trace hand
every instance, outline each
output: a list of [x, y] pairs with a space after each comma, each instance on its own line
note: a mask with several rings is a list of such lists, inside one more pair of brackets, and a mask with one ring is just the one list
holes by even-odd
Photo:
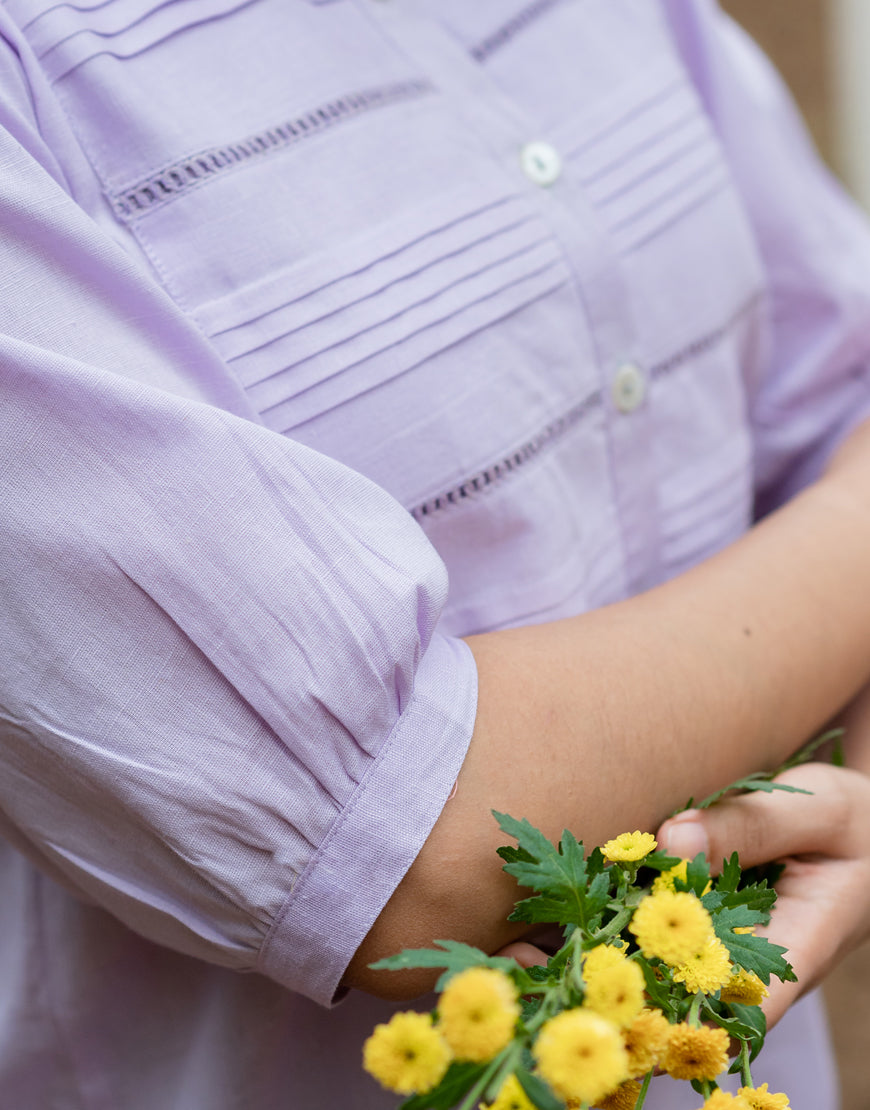
[[783, 984], [772, 978], [769, 997], [763, 1006], [771, 1026], [801, 994], [814, 987], [845, 954], [870, 935], [870, 777], [855, 771], [811, 762], [784, 773], [778, 780], [813, 792], [812, 796], [782, 792], [746, 794], [728, 799], [705, 811], [690, 810], [665, 822], [658, 833], [659, 846], [673, 854], [691, 859], [702, 850], [715, 869], [736, 849], [743, 868], [774, 860], [783, 860], [787, 867], [777, 885], [778, 899], [769, 928], [758, 931], [788, 948], [787, 959], [792, 963], [799, 982]]

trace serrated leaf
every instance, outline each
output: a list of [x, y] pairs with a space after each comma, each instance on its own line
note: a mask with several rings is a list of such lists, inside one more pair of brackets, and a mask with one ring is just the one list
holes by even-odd
[[486, 1065], [465, 1062], [459, 1063], [453, 1061], [439, 1085], [430, 1092], [413, 1096], [400, 1104], [399, 1110], [451, 1110], [482, 1075]]
[[727, 860], [723, 860], [722, 870], [715, 883], [715, 888], [718, 892], [727, 893], [736, 891], [739, 886], [741, 878], [741, 870], [739, 862], [738, 854], [735, 850]]
[[472, 967], [481, 966], [496, 968], [509, 973], [516, 970], [517, 965], [514, 960], [503, 957], [491, 957], [478, 948], [452, 940], [437, 940], [432, 942], [440, 948], [406, 949], [395, 955], [384, 958], [369, 965], [372, 970], [390, 970], [394, 971], [430, 968], [445, 968], [445, 974], [437, 981], [436, 990], [442, 990], [448, 979], [459, 972]]
[[650, 868], [656, 871], [660, 872], [669, 870], [681, 862], [681, 858], [677, 856], [673, 856], [663, 851], [656, 851], [646, 856], [641, 863], [643, 868]]
[[777, 774], [811, 760], [819, 748], [830, 741], [834, 742], [835, 746], [834, 755], [836, 755], [836, 745], [840, 745], [845, 731], [843, 728], [834, 728], [823, 733], [803, 746], [791, 757], [783, 762], [773, 774]]
[[774, 776], [780, 774], [784, 766], [773, 772], [757, 772], [738, 780], [718, 790], [697, 804], [695, 808], [700, 809], [710, 808], [732, 792], [745, 792], [759, 791], [768, 793], [778, 791], [811, 795], [810, 791], [773, 780]]
[[697, 854], [695, 858], [688, 863], [685, 884], [677, 880], [677, 889], [684, 888], [694, 893], [698, 898], [702, 897], [706, 888], [710, 881], [710, 868], [702, 852]]
[[770, 793], [777, 791], [792, 793], [802, 794], [811, 796], [814, 792], [783, 783], [771, 781], [766, 779], [760, 779], [747, 782], [743, 788], [747, 792], [756, 791]]
[[[723, 902], [718, 908], [711, 911], [714, 927], [719, 936], [729, 932], [735, 928], [747, 928], [767, 923], [770, 916], [742, 903], [731, 905]], [[706, 895], [701, 904], [707, 906]], [[728, 895], [729, 898], [739, 896], [739, 891], [737, 895]], [[714, 896], [719, 892], [711, 892]]]
[[588, 928], [609, 903], [611, 879], [600, 852], [593, 852], [588, 861], [584, 857], [583, 845], [566, 829], [558, 846], [554, 845], [537, 829], [526, 820], [518, 820], [493, 811], [503, 831], [514, 837], [523, 856], [506, 863], [503, 869], [521, 885], [541, 893], [518, 903], [509, 920], [536, 923], [576, 924]]
[[[725, 892], [718, 890], [711, 891], [701, 897], [703, 905], [713, 914], [736, 910], [742, 907], [758, 915], [751, 923], [758, 924], [767, 924], [770, 917], [770, 911], [775, 903], [777, 895], [775, 890], [763, 883], [741, 887], [736, 891]], [[739, 921], [739, 925], [750, 924], [748, 921]]]
[[546, 1083], [534, 1074], [522, 1068], [518, 1068], [515, 1073], [520, 1085], [527, 1096], [539, 1110], [564, 1110], [564, 1103], [554, 1095]]
[[747, 933], [734, 933], [730, 927], [724, 927], [723, 919], [729, 911], [713, 916], [714, 928], [717, 935], [729, 950], [731, 961], [747, 971], [755, 972], [765, 985], [769, 985], [771, 974], [783, 981], [796, 981], [796, 976], [791, 966], [783, 957], [787, 949], [770, 941], [766, 938]]

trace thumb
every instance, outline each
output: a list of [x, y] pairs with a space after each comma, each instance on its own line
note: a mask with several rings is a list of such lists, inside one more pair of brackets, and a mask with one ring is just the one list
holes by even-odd
[[781, 775], [776, 781], [813, 793], [757, 792], [727, 798], [709, 809], [685, 811], [666, 821], [657, 834], [658, 843], [671, 854], [690, 859], [702, 851], [715, 871], [736, 850], [743, 868], [802, 853], [835, 850], [843, 827], [844, 812], [842, 784], [843, 771], [820, 764], [805, 764]]

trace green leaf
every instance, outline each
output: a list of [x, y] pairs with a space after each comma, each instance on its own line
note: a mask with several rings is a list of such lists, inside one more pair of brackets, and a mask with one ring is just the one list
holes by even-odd
[[[792, 756], [781, 764], [773, 774], [778, 775], [784, 771], [809, 761], [813, 758], [820, 747], [829, 742], [834, 742], [834, 750], [833, 754], [836, 758], [837, 745], [842, 750], [842, 739], [845, 730], [841, 728], [836, 728], [827, 731], [810, 741], [802, 747]], [[832, 761], [836, 762], [835, 758]]]
[[[734, 922], [732, 927], [745, 926], [752, 924], [767, 924], [770, 919], [770, 912], [776, 900], [776, 891], [763, 883], [740, 888], [734, 892], [711, 891], [701, 898], [702, 903], [713, 916], [726, 912], [727, 916], [721, 920]], [[754, 915], [753, 919], [738, 920], [738, 916], [747, 917], [736, 913], [743, 908]]]
[[564, 1110], [564, 1103], [554, 1095], [547, 1084], [537, 1076], [523, 1068], [518, 1068], [515, 1073], [518, 1080], [526, 1095], [539, 1110]]
[[484, 1072], [486, 1065], [465, 1062], [461, 1063], [453, 1062], [438, 1086], [428, 1093], [416, 1095], [402, 1102], [398, 1110], [451, 1110], [471, 1088]]
[[568, 830], [564, 831], [561, 842], [556, 846], [525, 819], [521, 820], [493, 811], [502, 830], [517, 840], [520, 851], [502, 868], [521, 885], [541, 893], [519, 902], [508, 920], [535, 923], [577, 924], [588, 930], [610, 901], [611, 876], [604, 868], [603, 858], [597, 850], [586, 861], [583, 847]]
[[727, 786], [715, 792], [700, 802], [696, 804], [695, 808], [700, 809], [710, 808], [732, 791], [740, 791], [747, 792], [754, 791], [773, 792], [774, 790], [795, 793], [811, 794], [812, 792], [785, 784], [771, 781], [772, 776], [780, 773], [782, 769], [778, 768], [775, 772], [756, 772], [743, 778], [736, 780]]
[[812, 795], [813, 792], [805, 789], [796, 787], [788, 784], [766, 780], [758, 780], [748, 783], [744, 788], [747, 792], [756, 791], [770, 793], [778, 791], [808, 795]]
[[702, 853], [698, 853], [695, 858], [688, 863], [685, 884], [677, 879], [675, 884], [677, 889], [686, 889], [696, 894], [698, 898], [702, 897], [707, 886], [710, 881], [710, 867]]
[[741, 870], [737, 851], [731, 854], [728, 860], [722, 860], [722, 870], [716, 881], [715, 886], [716, 891], [725, 894], [737, 891], [741, 880]]
[[[759, 1035], [758, 1029], [738, 1017], [717, 1011], [715, 1007], [705, 1007], [705, 1014], [707, 1018], [726, 1030], [730, 1036], [748, 1041], [753, 1047]], [[743, 1007], [750, 1010], [754, 1009], [763, 1014], [759, 1007]], [[760, 1034], [763, 1041], [764, 1030]]]
[[660, 872], [669, 870], [681, 862], [680, 857], [670, 855], [663, 851], [655, 851], [644, 858], [642, 862], [642, 868], [650, 868], [656, 871]]
[[437, 940], [433, 943], [438, 945], [440, 950], [424, 948], [418, 949], [407, 949], [395, 955], [384, 958], [369, 965], [374, 970], [402, 970], [428, 968], [445, 968], [445, 973], [436, 984], [436, 990], [440, 991], [452, 976], [471, 967], [481, 966], [500, 969], [510, 974], [518, 969], [514, 960], [503, 957], [489, 957], [482, 950], [466, 944], [451, 940]]
[[760, 1006], [754, 1006], [732, 1003], [729, 1008], [737, 1019], [743, 1024], [753, 1029], [755, 1037], [749, 1038], [752, 1045], [749, 1063], [753, 1062], [763, 1046], [767, 1030], [766, 1016]]
[[496, 849], [497, 854], [507, 863], [522, 862], [533, 862], [534, 858], [531, 854], [522, 849], [510, 846], [503, 846]]
[[675, 1000], [671, 995], [671, 984], [666, 981], [658, 979], [654, 969], [646, 960], [641, 958], [637, 961], [643, 973], [645, 981], [647, 994], [652, 1002], [670, 1018], [675, 1015]]
[[768, 986], [772, 974], [782, 981], [796, 981], [796, 976], [791, 966], [782, 956], [788, 949], [770, 942], [767, 938], [747, 933], [734, 933], [733, 928], [757, 923], [747, 919], [760, 916], [745, 907], [737, 907], [712, 915], [715, 933], [728, 949], [732, 961], [745, 970], [753, 972]]

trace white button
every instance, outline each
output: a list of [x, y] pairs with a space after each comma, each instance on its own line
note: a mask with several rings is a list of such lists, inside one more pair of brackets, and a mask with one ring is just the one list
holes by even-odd
[[540, 186], [548, 186], [554, 183], [560, 176], [562, 167], [561, 157], [555, 148], [548, 143], [541, 141], [534, 141], [523, 146], [520, 152], [520, 162], [524, 173], [532, 182]]
[[636, 410], [643, 402], [646, 391], [646, 381], [642, 370], [634, 363], [628, 362], [619, 366], [612, 383], [612, 395], [615, 406], [621, 413], [630, 413]]

